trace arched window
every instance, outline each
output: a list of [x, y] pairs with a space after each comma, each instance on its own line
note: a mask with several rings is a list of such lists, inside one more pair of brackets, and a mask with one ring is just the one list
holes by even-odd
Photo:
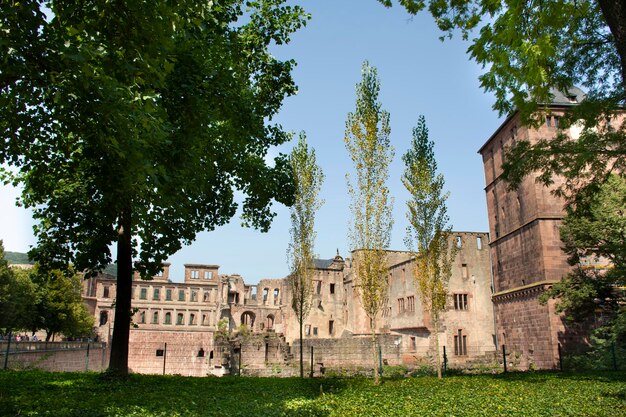
[[267, 330], [269, 330], [273, 329], [274, 321], [274, 316], [271, 314], [267, 316], [266, 321], [266, 326]]
[[158, 324], [159, 322], [159, 313], [154, 311], [152, 319], [152, 324]]
[[171, 324], [171, 313], [169, 312], [168, 311], [165, 315], [165, 323], [163, 324]]
[[254, 313], [250, 312], [251, 311], [247, 311], [242, 314], [241, 319], [241, 324], [244, 325], [244, 324], [250, 329], [252, 329], [254, 325], [255, 317]]

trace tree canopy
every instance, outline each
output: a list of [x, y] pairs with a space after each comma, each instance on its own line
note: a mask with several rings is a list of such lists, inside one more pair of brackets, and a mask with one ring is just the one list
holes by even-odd
[[98, 0], [82, 2], [57, 0], [47, 3], [52, 13], [47, 17], [39, 1], [30, 0], [3, 6], [0, 15], [3, 35], [0, 46], [0, 130], [3, 143], [0, 162], [14, 167], [3, 171], [5, 181], [23, 185], [22, 204], [34, 208], [38, 244], [32, 255], [47, 269], [65, 267], [70, 263], [89, 274], [102, 269], [111, 261], [110, 245], [117, 245], [118, 287], [110, 367], [123, 374], [127, 372], [128, 328], [130, 324], [130, 296], [133, 262], [144, 278], [156, 274], [167, 257], [195, 238], [197, 232], [228, 223], [239, 207], [233, 191], [240, 190], [244, 197], [242, 213], [243, 223], [267, 231], [273, 217], [272, 202], [292, 203], [293, 186], [287, 158], [280, 154], [271, 165], [264, 162], [268, 149], [291, 138], [280, 126], [268, 123], [281, 106], [283, 98], [297, 92], [291, 76], [294, 60], [280, 61], [268, 52], [269, 45], [288, 43], [290, 34], [305, 24], [307, 16], [299, 6], [285, 6], [283, 0], [252, 1], [220, 0], [210, 2], [135, 0], [121, 3]]

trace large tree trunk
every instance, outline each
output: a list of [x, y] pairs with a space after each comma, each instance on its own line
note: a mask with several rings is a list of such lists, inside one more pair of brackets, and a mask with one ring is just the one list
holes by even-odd
[[116, 293], [114, 326], [109, 365], [109, 370], [119, 375], [124, 376], [128, 375], [128, 351], [130, 324], [132, 276], [133, 272], [132, 265], [131, 224], [131, 207], [127, 207], [121, 212], [118, 230], [117, 255], [117, 289]]
[[616, 48], [620, 57], [622, 80], [622, 86], [624, 90], [624, 97], [626, 97], [626, 0], [598, 0], [598, 3], [602, 11], [604, 17], [615, 40]]

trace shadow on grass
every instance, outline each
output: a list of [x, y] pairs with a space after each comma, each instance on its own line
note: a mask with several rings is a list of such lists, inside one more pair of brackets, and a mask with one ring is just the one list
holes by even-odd
[[101, 378], [99, 374], [51, 373], [29, 371], [0, 373], [0, 409], [3, 415], [57, 416], [62, 417], [161, 416], [327, 416], [333, 411], [316, 399], [327, 393], [338, 393], [346, 387], [346, 382], [339, 379], [259, 378], [226, 377], [222, 378], [200, 378], [173, 376], [132, 375], [128, 381]]

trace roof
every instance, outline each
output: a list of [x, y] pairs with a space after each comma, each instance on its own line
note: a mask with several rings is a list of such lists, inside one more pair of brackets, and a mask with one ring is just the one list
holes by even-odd
[[335, 259], [314, 259], [314, 267], [320, 269], [328, 269], [332, 264], [334, 260]]
[[[564, 93], [554, 87], [550, 88], [550, 94], [554, 97], [551, 103], [539, 103], [540, 105], [560, 107], [566, 106], [567, 107], [580, 104], [586, 97], [585, 93], [580, 88], [573, 86]], [[481, 147], [478, 151], [479, 155], [487, 145], [509, 122], [517, 113], [517, 109], [507, 116], [507, 117], [489, 138]]]

